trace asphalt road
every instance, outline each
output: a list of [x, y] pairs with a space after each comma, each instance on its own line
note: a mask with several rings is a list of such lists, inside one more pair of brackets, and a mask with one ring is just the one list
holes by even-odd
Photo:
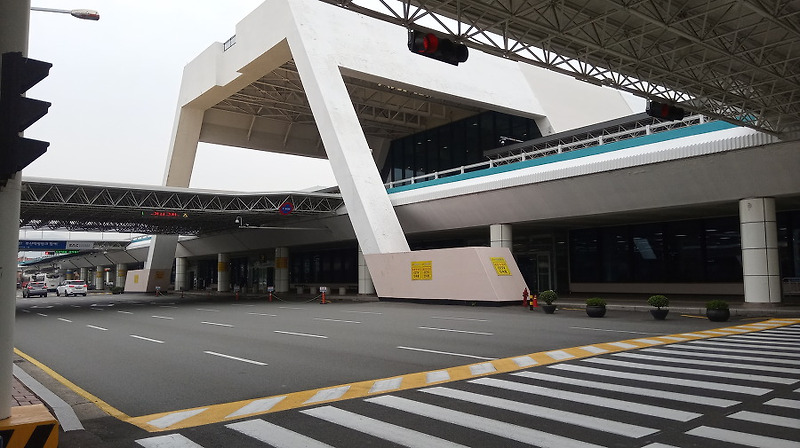
[[82, 388], [130, 416], [142, 415], [254, 398], [435, 369], [567, 347], [719, 327], [718, 323], [696, 318], [671, 316], [665, 321], [654, 321], [647, 313], [610, 312], [602, 319], [588, 318], [582, 310], [561, 310], [552, 316], [518, 307], [475, 307], [387, 302], [337, 303], [328, 304], [251, 301], [217, 301], [131, 295], [91, 295], [85, 298], [44, 298], [18, 299], [15, 346]]

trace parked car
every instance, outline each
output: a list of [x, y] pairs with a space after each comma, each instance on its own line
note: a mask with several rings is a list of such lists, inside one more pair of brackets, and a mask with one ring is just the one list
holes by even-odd
[[22, 294], [24, 298], [35, 296], [43, 297], [47, 297], [47, 288], [45, 282], [28, 282], [26, 286], [22, 290]]
[[87, 294], [87, 287], [86, 283], [82, 280], [65, 280], [58, 285], [56, 289], [57, 296], [65, 295], [65, 297], [71, 295], [75, 296], [79, 294], [86, 296]]

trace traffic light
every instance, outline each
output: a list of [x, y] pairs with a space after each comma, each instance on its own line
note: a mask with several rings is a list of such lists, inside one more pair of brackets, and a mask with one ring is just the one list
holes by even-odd
[[0, 81], [0, 185], [4, 185], [7, 180], [46, 152], [49, 142], [23, 138], [19, 134], [46, 114], [51, 103], [24, 97], [24, 93], [46, 77], [52, 65], [51, 63], [26, 58], [19, 52], [10, 52], [2, 54], [2, 71]]
[[653, 101], [649, 101], [645, 112], [650, 116], [657, 118], [674, 121], [683, 119], [685, 117], [686, 113], [684, 109]]
[[433, 33], [427, 33], [420, 31], [409, 30], [408, 37], [408, 48], [412, 52], [454, 65], [458, 65], [461, 62], [465, 62], [468, 57], [468, 47], [463, 44], [457, 43], [449, 39], [439, 37]]

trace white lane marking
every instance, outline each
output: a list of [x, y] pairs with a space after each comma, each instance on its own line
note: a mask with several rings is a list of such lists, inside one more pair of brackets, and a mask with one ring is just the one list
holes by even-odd
[[[800, 365], [800, 360], [787, 359], [771, 358], [751, 356], [745, 356], [725, 354], [724, 359], [731, 360], [746, 361], [768, 363], [794, 365]], [[690, 348], [686, 350], [678, 350], [649, 348], [642, 351], [646, 352], [657, 353], [678, 356], [686, 355], [700, 357], [709, 357], [719, 359], [719, 353], [709, 353], [692, 351]], [[800, 357], [800, 354], [789, 354], [790, 358], [792, 356]], [[773, 354], [772, 352], [767, 354]]]
[[390, 395], [368, 398], [365, 401], [445, 422], [476, 430], [543, 448], [599, 448], [599, 446], [581, 441], [495, 420], [445, 408]]
[[621, 342], [613, 342], [607, 344], [610, 345], [621, 348], [626, 349], [640, 348], [639, 347], [639, 346], [632, 344]]
[[469, 366], [470, 371], [473, 376], [482, 375], [498, 371], [497, 370], [492, 363], [488, 362], [484, 363], [472, 365]]
[[108, 329], [106, 328], [93, 325], [85, 325], [89, 328], [105, 331], [108, 331]]
[[216, 352], [210, 351], [204, 351], [204, 353], [224, 358], [243, 362], [261, 366], [265, 366], [269, 364], [257, 361], [244, 358], [237, 357]]
[[457, 317], [437, 316], [429, 316], [429, 318], [434, 319], [449, 320], [466, 321], [487, 322], [488, 322], [488, 319], [468, 318]]
[[270, 445], [276, 448], [294, 448], [298, 447], [309, 448], [333, 448], [333, 447], [306, 436], [265, 421], [260, 419], [255, 419], [224, 425], [228, 428]]
[[163, 344], [165, 342], [160, 340], [145, 337], [137, 335], [131, 334], [130, 337], [150, 342], [159, 343]]
[[[766, 353], [762, 350], [752, 350], [732, 348], [721, 348], [714, 346], [709, 347], [702, 345], [688, 345], [678, 344], [669, 346], [670, 349], [692, 350], [704, 350], [717, 352], [751, 354], [758, 354], [762, 355]], [[766, 354], [775, 356], [790, 357], [800, 357], [800, 352], [795, 353], [791, 352], [779, 352], [771, 351]]]
[[210, 312], [220, 312], [220, 310], [216, 309], [197, 308], [196, 308], [197, 311]]
[[[692, 341], [689, 343], [694, 344], [708, 345], [728, 347], [745, 348], [750, 348], [759, 349], [763, 350], [764, 345], [769, 345], [769, 343], [762, 342], [752, 343], [748, 343], [732, 341], [714, 340], [710, 341]], [[791, 351], [795, 351], [800, 352], [800, 347], [780, 347], [781, 350]]]
[[567, 359], [574, 358], [574, 355], [571, 354], [561, 350], [558, 350], [554, 351], [546, 352], [545, 354], [553, 359], [558, 361]]
[[409, 448], [466, 448], [466, 446], [458, 444], [430, 435], [354, 413], [329, 406], [322, 407], [300, 411], [302, 413], [345, 427]]
[[380, 312], [364, 311], [350, 310], [346, 310], [344, 312], [353, 313], [368, 314], [377, 315], [381, 315], [384, 313]]
[[274, 397], [256, 400], [251, 402], [230, 414], [225, 417], [227, 419], [238, 417], [246, 415], [267, 412], [279, 402], [286, 398], [286, 396], [281, 396], [279, 397]]
[[658, 432], [659, 430], [582, 414], [525, 403], [443, 387], [433, 387], [419, 390], [423, 392], [452, 399], [460, 400], [528, 415], [535, 415], [541, 418], [558, 421], [568, 421], [572, 425], [606, 432], [633, 438], [640, 438]]
[[766, 394], [772, 391], [771, 389], [746, 386], [740, 386], [708, 381], [691, 380], [654, 375], [641, 374], [596, 368], [563, 363], [547, 366], [550, 368], [611, 378], [621, 378], [660, 384], [669, 384], [701, 389], [720, 390], [728, 392], [759, 396]]
[[43, 313], [35, 313], [38, 315], [44, 317], [48, 317], [48, 315]]
[[[784, 407], [798, 409], [800, 409], [800, 400], [796, 400], [777, 398], [775, 398], [765, 402], [766, 405]], [[799, 389], [794, 392], [800, 391]]]
[[595, 389], [605, 390], [649, 397], [656, 395], [660, 398], [684, 402], [693, 403], [718, 407], [728, 407], [741, 403], [738, 401], [701, 396], [696, 394], [689, 394], [667, 391], [659, 389], [620, 385], [611, 383], [605, 383], [596, 381], [582, 380], [573, 378], [528, 371], [514, 372], [510, 375], [528, 378]]
[[323, 335], [319, 335], [303, 333], [292, 332], [275, 330], [274, 333], [284, 334], [288, 335], [299, 336], [310, 337], [319, 338], [323, 338], [327, 339], [328, 337]]
[[201, 324], [211, 325], [214, 326], [227, 327], [231, 328], [234, 326], [230, 324], [219, 323], [203, 321], [202, 320]]
[[614, 366], [618, 367], [649, 370], [655, 370], [664, 372], [683, 373], [695, 375], [710, 376], [720, 378], [720, 377], [743, 380], [768, 382], [782, 384], [792, 384], [798, 381], [798, 379], [749, 374], [745, 374], [699, 369], [673, 367], [662, 365], [650, 365], [638, 363], [599, 358], [589, 358], [582, 361]]
[[156, 315], [153, 315], [150, 317], [158, 319], [170, 320], [174, 320], [174, 318], [172, 317]]
[[169, 434], [171, 435], [158, 436], [136, 440], [136, 443], [146, 448], [203, 448], [202, 446], [195, 443], [186, 437], [179, 434]]
[[314, 320], [326, 321], [333, 322], [346, 323], [361, 324], [361, 322], [357, 321], [344, 320], [328, 318], [314, 318]]
[[520, 367], [527, 367], [538, 364], [538, 362], [528, 356], [523, 356], [519, 357], [513, 358], [513, 361]]
[[57, 318], [57, 320], [70, 323], [74, 321], [68, 319], [62, 318]]
[[583, 350], [594, 354], [606, 353], [609, 350], [594, 346], [585, 346], [579, 348]]
[[320, 402], [324, 401], [333, 400], [337, 399], [344, 395], [351, 387], [347, 385], [333, 388], [320, 390], [313, 396], [304, 402], [304, 404], [311, 404]]
[[450, 379], [449, 371], [443, 370], [438, 371], [426, 372], [426, 381], [428, 384], [436, 382], [445, 381]]
[[163, 308], [177, 309], [179, 307], [175, 306], [162, 305], [158, 307]]
[[250, 312], [246, 313], [249, 315], [267, 316], [270, 317], [277, 317], [277, 315], [264, 313]]
[[659, 333], [644, 332], [638, 331], [626, 331], [622, 330], [604, 329], [600, 328], [582, 327], [568, 327], [572, 329], [586, 330], [599, 331], [608, 332], [621, 333], [638, 334], [655, 335]]
[[399, 377], [393, 378], [381, 380], [374, 382], [368, 393], [380, 393], [385, 392], [390, 390], [394, 390], [399, 388], [402, 382], [403, 378]]
[[767, 336], [748, 334], [744, 335], [734, 335], [728, 336], [728, 338], [740, 340], [746, 340], [743, 342], [754, 343], [769, 343], [785, 345], [792, 345], [796, 346], [798, 341], [800, 343], [800, 337]]
[[157, 419], [147, 422], [150, 425], [163, 429], [199, 414], [207, 410], [209, 408], [200, 408], [202, 409], [197, 409], [178, 412], [171, 413]]
[[680, 335], [685, 336], [699, 338], [703, 338], [708, 336], [706, 335], [698, 334], [694, 333], [683, 333]]
[[661, 341], [650, 339], [637, 339], [632, 342], [634, 342], [652, 345], [659, 345], [663, 344], [663, 341]]
[[785, 427], [795, 429], [800, 428], [800, 419], [747, 411], [740, 411], [727, 416], [727, 417], [750, 422], [760, 423], [769, 425]]
[[616, 353], [611, 356], [629, 358], [637, 360], [643, 360], [674, 363], [679, 364], [697, 365], [704, 366], [729, 368], [760, 371], [778, 373], [783, 373], [800, 375], [800, 369], [781, 367], [742, 363], [733, 363], [703, 360], [690, 359], [681, 357], [674, 357], [647, 355], [639, 353]]
[[429, 330], [449, 332], [468, 334], [481, 335], [492, 336], [494, 333], [484, 332], [479, 332], [460, 330], [431, 327], [421, 326], [420, 325], [419, 329], [424, 329]]
[[658, 338], [663, 339], [665, 339], [673, 341], [685, 341], [688, 339], [686, 338], [677, 337], [669, 336], [661, 336]]
[[484, 357], [473, 355], [448, 352], [426, 349], [420, 348], [416, 348], [404, 346], [397, 346], [398, 349], [409, 350], [436, 354], [440, 354], [454, 356], [485, 360], [494, 360], [498, 358]]
[[560, 390], [493, 378], [479, 378], [468, 382], [498, 388], [565, 400], [634, 413], [678, 421], [686, 422], [701, 416], [701, 414], [663, 407], [591, 395]]
[[120, 310], [116, 311], [119, 313], [126, 314], [133, 314], [133, 312], [126, 311]]
[[800, 442], [793, 441], [735, 431], [716, 428], [705, 426], [701, 426], [686, 432], [686, 434], [715, 440], [716, 441], [726, 442], [755, 447], [786, 448], [796, 448], [800, 447]]

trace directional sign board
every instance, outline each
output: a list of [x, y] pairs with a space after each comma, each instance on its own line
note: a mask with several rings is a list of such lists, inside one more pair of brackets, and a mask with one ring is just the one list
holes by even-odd
[[30, 251], [49, 251], [72, 250], [86, 250], [94, 248], [94, 242], [70, 241], [55, 241], [33, 240], [19, 240], [19, 250]]

